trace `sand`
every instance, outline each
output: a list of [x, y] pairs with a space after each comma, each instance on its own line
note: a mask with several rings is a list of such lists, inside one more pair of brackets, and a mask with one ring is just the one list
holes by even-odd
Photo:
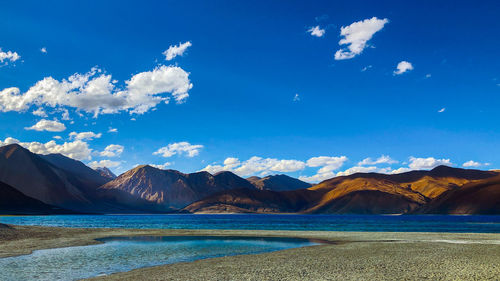
[[299, 237], [326, 240], [332, 242], [315, 246], [291, 249], [269, 253], [218, 258], [146, 268], [95, 278], [91, 280], [418, 280], [422, 279], [441, 280], [498, 280], [500, 275], [500, 234], [407, 233], [299, 231], [256, 231], [234, 230], [148, 230], [126, 229], [87, 229], [22, 226], [0, 227], [0, 257], [28, 254], [38, 249], [84, 245], [100, 243], [93, 239], [112, 236], [157, 235], [260, 236]]

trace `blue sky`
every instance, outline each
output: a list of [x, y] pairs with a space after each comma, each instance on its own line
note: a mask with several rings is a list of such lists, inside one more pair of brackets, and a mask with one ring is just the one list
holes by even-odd
[[[499, 143], [500, 59], [498, 48], [500, 41], [500, 4], [495, 0], [472, 4], [467, 1], [379, 1], [286, 1], [167, 1], [163, 3], [144, 1], [92, 1], [69, 3], [65, 1], [31, 2], [11, 1], [2, 4], [0, 12], [0, 139], [2, 143], [20, 142], [36, 153], [60, 152], [94, 166], [106, 165], [119, 174], [139, 164], [153, 164], [188, 172], [206, 169], [212, 172], [227, 168], [243, 176], [283, 173], [313, 181], [356, 171], [398, 172], [413, 169], [429, 169], [438, 164], [494, 169], [500, 167]], [[166, 60], [167, 49], [176, 46], [171, 51], [172, 60]]]

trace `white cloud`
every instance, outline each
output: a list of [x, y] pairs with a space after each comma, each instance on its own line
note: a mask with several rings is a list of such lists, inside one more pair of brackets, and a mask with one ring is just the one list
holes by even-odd
[[165, 169], [170, 166], [171, 166], [171, 163], [169, 162], [167, 162], [163, 164], [150, 164], [150, 166], [160, 169]]
[[46, 143], [34, 142], [20, 142], [19, 140], [9, 137], [2, 141], [0, 139], [0, 146], [16, 143], [24, 147], [34, 153], [40, 154], [44, 154], [59, 153], [71, 158], [79, 160], [91, 159], [91, 150], [86, 142], [78, 140], [71, 142], [65, 142], [62, 144], [58, 144], [53, 140]]
[[440, 165], [444, 165], [451, 166], [453, 165], [450, 160], [451, 159], [437, 159], [433, 157], [423, 158], [410, 157], [409, 159], [410, 163], [409, 164], [409, 168], [413, 170], [427, 170], [432, 169]]
[[101, 167], [111, 168], [119, 166], [122, 163], [118, 161], [114, 161], [106, 159], [105, 160], [95, 161], [88, 163], [88, 167], [89, 166], [94, 169]]
[[425, 77], [427, 79], [432, 77], [432, 75], [430, 74], [426, 74]]
[[61, 140], [63, 138], [61, 136], [57, 135], [52, 137], [55, 139]]
[[375, 160], [369, 157], [364, 159], [358, 163], [358, 166], [374, 165], [383, 164], [394, 164], [399, 162], [386, 155], [383, 155], [381, 156]]
[[333, 171], [341, 167], [348, 159], [346, 156], [335, 157], [325, 156], [320, 156], [318, 157], [313, 157], [308, 160], [307, 161], [307, 166], [312, 167], [329, 166], [333, 167]]
[[192, 46], [192, 42], [188, 41], [184, 43], [180, 43], [177, 45], [171, 45], [167, 50], [163, 52], [163, 55], [165, 55], [165, 59], [168, 61], [172, 60], [173, 59], [177, 56], [182, 56], [188, 47]]
[[337, 172], [336, 176], [346, 176], [357, 173], [376, 173], [374, 172], [381, 173], [387, 173], [391, 171], [390, 168], [379, 168], [375, 166], [367, 166], [369, 167], [363, 166], [355, 166], [341, 172]]
[[362, 52], [366, 47], [368, 41], [372, 38], [375, 33], [379, 31], [383, 28], [385, 24], [389, 22], [388, 19], [379, 19], [374, 17], [370, 19], [366, 19], [362, 21], [355, 22], [350, 25], [345, 27], [341, 27], [340, 35], [344, 37], [339, 41], [339, 45], [347, 45], [347, 48], [343, 48], [338, 50], [335, 54], [335, 60], [339, 60], [350, 59], [362, 53]]
[[410, 62], [404, 61], [400, 61], [402, 62], [399, 62], [396, 68], [398, 68], [394, 71], [394, 75], [400, 75], [408, 71], [410, 71], [414, 69], [412, 64]]
[[393, 174], [398, 174], [408, 172], [412, 170], [412, 169], [405, 167], [400, 167], [400, 168], [393, 170], [388, 173]]
[[95, 115], [117, 113], [121, 111], [127, 111], [131, 113], [142, 114], [155, 107], [161, 102], [169, 103], [170, 96], [162, 95], [168, 93], [179, 103], [184, 102], [189, 95], [188, 91], [192, 88], [189, 78], [189, 74], [180, 67], [162, 65], [151, 71], [142, 72], [132, 76], [130, 80], [125, 81], [125, 89], [118, 89], [111, 81], [111, 75], [103, 74], [100, 69], [94, 68], [84, 74], [75, 74], [66, 79], [59, 81], [51, 77], [47, 77], [39, 81], [27, 91], [21, 95], [20, 89], [15, 87], [0, 90], [0, 112], [15, 111], [21, 112], [25, 111], [32, 105], [54, 107], [52, 108], [70, 107], [90, 113]]
[[203, 146], [204, 145], [193, 145], [188, 142], [180, 142], [176, 143], [172, 143], [166, 146], [159, 149], [155, 152], [152, 154], [156, 155], [160, 155], [164, 157], [170, 157], [176, 154], [187, 154], [188, 157], [193, 157], [198, 155], [201, 148], [202, 150]]
[[489, 163], [482, 163], [471, 160], [466, 162], [461, 166], [466, 167], [475, 167], [488, 166], [491, 164]]
[[290, 159], [285, 159], [265, 158], [254, 156], [247, 160], [242, 162], [241, 163], [238, 158], [229, 157], [224, 162], [224, 166], [220, 165], [208, 165], [202, 170], [207, 171], [213, 174], [220, 171], [231, 171], [241, 176], [247, 176], [258, 173], [261, 175], [265, 175], [277, 172], [293, 172], [304, 169], [306, 167], [306, 163], [302, 161]]
[[104, 150], [105, 151], [100, 152], [100, 156], [111, 157], [117, 157], [121, 155], [124, 150], [124, 146], [115, 144], [110, 144], [112, 145], [108, 145]]
[[4, 63], [4, 61], [7, 61], [14, 62], [21, 58], [20, 57], [18, 53], [16, 52], [9, 51], [5, 52], [0, 48], [0, 63]]
[[300, 97], [299, 94], [295, 94], [294, 98], [293, 99], [294, 102], [296, 102], [300, 101]]
[[96, 138], [99, 138], [103, 135], [100, 133], [89, 132], [91, 131], [87, 132], [80, 132], [82, 133], [71, 132], [69, 135], [70, 139], [79, 140], [92, 140]]
[[64, 124], [56, 120], [50, 120], [42, 119], [34, 125], [30, 127], [25, 127], [26, 130], [44, 131], [55, 132], [60, 132], [65, 130], [66, 128]]
[[335, 157], [325, 156], [321, 156], [317, 157], [313, 157], [307, 160], [307, 167], [321, 167], [314, 176], [302, 176], [298, 178], [302, 180], [310, 182], [318, 182], [335, 177], [334, 171], [338, 169], [343, 166], [348, 159], [346, 156]]
[[43, 108], [39, 108], [33, 111], [32, 112], [33, 115], [42, 117], [46, 117], [48, 116], [46, 112], [45, 112]]
[[116, 133], [119, 131], [115, 128], [109, 127], [108, 133]]
[[43, 53], [47, 53], [47, 51], [46, 47], [43, 47], [39, 50]]
[[318, 24], [318, 26], [312, 27], [307, 31], [313, 36], [320, 37], [324, 36], [325, 32], [326, 32], [325, 29], [321, 29]]
[[446, 109], [447, 108], [443, 108], [439, 110], [438, 109], [438, 113], [443, 113]]

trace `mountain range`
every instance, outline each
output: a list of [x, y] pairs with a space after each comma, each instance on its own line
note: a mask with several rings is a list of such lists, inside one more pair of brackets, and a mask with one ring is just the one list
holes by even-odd
[[37, 155], [16, 144], [0, 147], [0, 214], [103, 213], [165, 213], [170, 212], [193, 213], [257, 213], [352, 214], [500, 214], [500, 173], [496, 171], [486, 171], [439, 166], [429, 171], [414, 171], [398, 174], [361, 173], [337, 177], [313, 185], [285, 175], [243, 178], [229, 171], [212, 174], [204, 171], [186, 174], [175, 170], [163, 170], [147, 165], [138, 166], [116, 177], [108, 168], [91, 169], [81, 162], [59, 154]]

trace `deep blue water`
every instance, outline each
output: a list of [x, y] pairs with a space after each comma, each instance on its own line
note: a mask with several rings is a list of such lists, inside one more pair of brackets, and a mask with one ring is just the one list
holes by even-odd
[[22, 216], [0, 217], [0, 222], [9, 224], [72, 227], [99, 228], [149, 228], [172, 229], [243, 229], [276, 230], [342, 231], [367, 231], [402, 232], [441, 232], [484, 233], [500, 233], [500, 216], [457, 216], [435, 215], [404, 215], [400, 216], [386, 215], [269, 215], [251, 214], [205, 215], [180, 214], [172, 215], [155, 215], [64, 215], [42, 216]]
[[102, 239], [105, 244], [38, 250], [28, 255], [5, 258], [0, 258], [1, 275], [0, 280], [4, 281], [25, 280], [77, 280], [107, 274], [132, 270], [138, 268], [182, 262], [186, 262], [209, 258], [247, 254], [254, 254], [313, 245], [317, 244], [304, 239], [276, 238], [248, 238], [226, 237], [123, 237]]

